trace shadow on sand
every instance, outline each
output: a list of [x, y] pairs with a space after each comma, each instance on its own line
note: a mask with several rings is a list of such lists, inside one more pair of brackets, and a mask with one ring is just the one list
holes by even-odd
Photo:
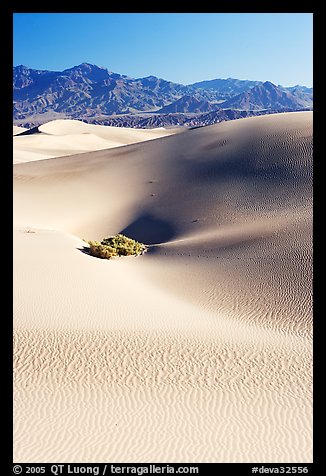
[[170, 240], [176, 236], [176, 232], [173, 226], [172, 226], [167, 222], [163, 220], [157, 218], [148, 213], [145, 213], [141, 215], [124, 229], [119, 232], [125, 235], [147, 245], [153, 245], [162, 243]]
[[[119, 232], [119, 233], [142, 243], [143, 243], [149, 247], [147, 251], [153, 253], [157, 251], [155, 246], [170, 240], [176, 236], [175, 228], [165, 221], [157, 218], [148, 213], [144, 213], [125, 228]], [[82, 248], [78, 248], [79, 251], [90, 256], [89, 248], [86, 246]]]

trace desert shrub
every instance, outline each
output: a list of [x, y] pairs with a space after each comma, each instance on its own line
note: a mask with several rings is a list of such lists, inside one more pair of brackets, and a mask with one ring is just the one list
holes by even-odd
[[93, 256], [105, 259], [109, 259], [113, 257], [121, 256], [125, 256], [140, 255], [146, 251], [146, 246], [143, 244], [137, 241], [127, 237], [119, 233], [118, 235], [105, 238], [100, 242], [94, 241], [88, 241], [89, 247], [89, 253]]

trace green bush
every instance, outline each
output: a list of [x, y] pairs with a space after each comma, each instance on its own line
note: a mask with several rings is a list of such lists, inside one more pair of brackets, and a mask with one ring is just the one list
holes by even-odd
[[145, 245], [125, 236], [119, 233], [118, 235], [105, 238], [100, 242], [94, 241], [88, 241], [89, 247], [89, 253], [93, 256], [105, 259], [109, 259], [113, 257], [122, 256], [135, 256], [143, 254], [147, 249]]

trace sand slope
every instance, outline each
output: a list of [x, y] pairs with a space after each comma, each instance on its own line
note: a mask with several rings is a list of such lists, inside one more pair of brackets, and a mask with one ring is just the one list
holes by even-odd
[[[176, 128], [166, 129], [162, 128], [150, 129], [135, 129], [87, 124], [77, 120], [64, 120], [58, 119], [39, 126], [39, 132], [33, 134], [15, 137], [13, 141], [13, 163], [20, 163], [76, 154], [91, 151], [118, 147], [130, 144], [154, 139], [182, 132], [183, 128]], [[14, 125], [14, 135], [27, 130]]]
[[17, 126], [13, 126], [13, 136], [17, 135], [28, 130], [28, 129], [21, 127]]
[[[279, 114], [227, 122], [121, 148], [14, 165], [15, 414], [15, 461], [217, 462], [308, 462], [312, 460], [311, 352], [312, 112]], [[99, 239], [121, 231], [152, 246], [144, 256], [106, 261], [85, 254], [85, 239]], [[59, 127], [60, 137], [66, 136]]]

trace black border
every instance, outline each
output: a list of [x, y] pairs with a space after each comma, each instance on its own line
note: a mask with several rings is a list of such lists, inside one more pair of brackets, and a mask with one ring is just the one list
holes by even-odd
[[[2, 248], [2, 295], [5, 299], [5, 304], [2, 314], [1, 331], [1, 360], [2, 366], [1, 393], [5, 416], [2, 420], [2, 430], [4, 430], [2, 439], [3, 445], [3, 456], [0, 461], [0, 468], [5, 462], [5, 468], [9, 470], [8, 474], [12, 474], [12, 468], [9, 464], [12, 453], [13, 429], [13, 375], [12, 371], [13, 345], [13, 323], [12, 319], [13, 313], [13, 268], [12, 264], [13, 254], [13, 248], [12, 205], [13, 188], [12, 173], [12, 108], [13, 93], [12, 88], [12, 72], [13, 60], [12, 56], [13, 42], [13, 29], [11, 17], [6, 10], [4, 16], [0, 5], [1, 12], [0, 21], [0, 44], [3, 45], [2, 51], [3, 57], [1, 70], [1, 99], [3, 116], [2, 121], [2, 139], [1, 170], [2, 213], [4, 220], [2, 230], [6, 230], [6, 244]], [[3, 289], [4, 282], [8, 289]], [[3, 267], [3, 261], [7, 265]]]

